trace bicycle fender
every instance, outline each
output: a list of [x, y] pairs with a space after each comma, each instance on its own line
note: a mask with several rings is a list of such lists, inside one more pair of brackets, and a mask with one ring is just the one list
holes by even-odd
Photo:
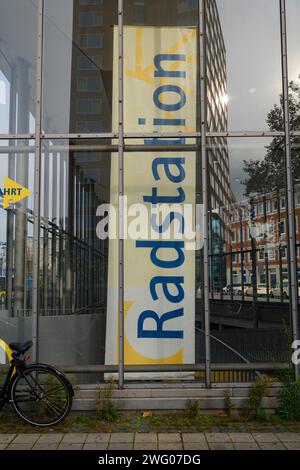
[[27, 365], [26, 365], [23, 370], [28, 370], [31, 368], [38, 368], [39, 366], [43, 368], [47, 368], [47, 369], [51, 370], [60, 376], [61, 378], [65, 383], [66, 384], [71, 395], [74, 396], [74, 390], [72, 385], [64, 373], [63, 373], [58, 369], [53, 366], [50, 365], [45, 363], [31, 363]]

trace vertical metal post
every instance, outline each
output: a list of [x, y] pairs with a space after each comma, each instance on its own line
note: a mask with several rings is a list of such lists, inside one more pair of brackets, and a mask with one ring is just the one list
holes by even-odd
[[57, 229], [57, 180], [58, 176], [57, 163], [57, 153], [53, 151], [52, 156], [52, 232], [51, 255], [51, 260], [52, 298], [51, 305], [54, 313], [57, 307], [57, 272], [56, 268], [57, 264], [57, 247], [56, 240], [58, 232]]
[[[251, 243], [251, 258], [252, 279], [251, 279], [253, 291], [253, 299], [252, 303], [253, 315], [253, 328], [258, 330], [258, 324], [257, 297], [257, 252], [256, 237], [256, 233], [253, 233], [254, 229], [252, 228], [256, 226], [257, 204], [251, 198], [250, 203], [250, 222], [252, 230], [250, 231]], [[256, 210], [254, 209], [256, 206]]]
[[43, 214], [44, 218], [43, 239], [43, 308], [46, 313], [48, 310], [48, 292], [49, 270], [49, 208], [49, 194], [50, 190], [49, 177], [49, 152], [47, 147], [45, 147], [44, 152], [44, 172], [43, 177], [44, 197], [44, 201]]
[[34, 225], [33, 229], [34, 233], [33, 248], [33, 280], [32, 303], [32, 313], [33, 317], [32, 326], [33, 354], [33, 358], [36, 362], [38, 359], [38, 320], [39, 298], [39, 268], [40, 246], [40, 190], [41, 180], [40, 176], [41, 160], [41, 122], [42, 118], [41, 114], [42, 96], [42, 65], [43, 43], [43, 20], [44, 0], [38, 0], [37, 25], [37, 45], [36, 68], [36, 101], [35, 124], [35, 153], [34, 176]]
[[[23, 313], [26, 306], [26, 276], [25, 272], [27, 235], [27, 199], [23, 199], [19, 204], [16, 210], [15, 221], [15, 260], [14, 265], [15, 269], [14, 284], [14, 291], [15, 293], [14, 300], [15, 314], [19, 312]], [[20, 57], [17, 61], [17, 91], [18, 95], [17, 108], [17, 133], [25, 133], [29, 132], [29, 112], [30, 102], [29, 72], [30, 64]], [[17, 140], [17, 146], [23, 148], [25, 152], [17, 154], [16, 161], [16, 178], [19, 183], [26, 187], [28, 186], [28, 169], [29, 157], [27, 147], [29, 141]]]
[[66, 290], [65, 295], [66, 299], [65, 302], [67, 310], [73, 311], [73, 286], [74, 270], [76, 267], [74, 260], [76, 246], [73, 238], [74, 232], [74, 221], [75, 191], [75, 176], [73, 151], [66, 156], [66, 190], [65, 194], [66, 200], [65, 204], [66, 216], [66, 231], [67, 235], [66, 246]]
[[[7, 227], [6, 250], [6, 306], [9, 316], [13, 316], [12, 308], [13, 274], [13, 260], [14, 238], [14, 225], [15, 217], [13, 211], [9, 210], [7, 212]], [[16, 110], [17, 102], [16, 104], [17, 90], [17, 70], [14, 64], [11, 69], [10, 93], [9, 112], [9, 133], [14, 134], [16, 133]], [[8, 159], [8, 177], [15, 180], [15, 172], [16, 158], [15, 153], [9, 152]], [[9, 146], [15, 147], [15, 141], [9, 140]]]
[[64, 245], [63, 225], [64, 221], [63, 214], [64, 190], [64, 158], [62, 153], [60, 153], [59, 156], [58, 171], [59, 169], [59, 192], [60, 196], [59, 201], [59, 213], [58, 218], [59, 232], [59, 261], [58, 259], [59, 267], [59, 302], [60, 314], [64, 314], [65, 294], [64, 281], [65, 283], [64, 260], [64, 252], [65, 254]]
[[[281, 245], [279, 235], [278, 237], [279, 257], [279, 267], [280, 287], [280, 300], [282, 304], [283, 302], [283, 277], [282, 262]], [[281, 219], [280, 200], [280, 195], [278, 192], [277, 199], [277, 227], [279, 227], [279, 226]], [[278, 234], [278, 229], [277, 229], [276, 233]]]
[[209, 285], [209, 289], [212, 301], [214, 298], [214, 290], [213, 269], [214, 260], [213, 247], [213, 234], [212, 213], [212, 208], [209, 200], [208, 220], [209, 232], [209, 258], [210, 262], [209, 264], [210, 272], [209, 277], [210, 281]]
[[240, 257], [241, 277], [242, 297], [242, 301], [244, 301], [245, 294], [244, 289], [245, 291], [244, 280], [244, 252], [243, 233], [243, 210], [240, 206], [238, 209], [239, 217], [239, 222], [240, 242]]
[[264, 252], [265, 272], [266, 285], [267, 293], [267, 301], [268, 303], [270, 299], [270, 295], [269, 274], [269, 266], [268, 257], [267, 240], [267, 236], [266, 229], [268, 220], [267, 219], [267, 215], [266, 198], [264, 195], [263, 201], [264, 221]]
[[119, 165], [118, 182], [118, 190], [119, 234], [118, 250], [119, 258], [118, 283], [119, 295], [119, 363], [119, 373], [118, 380], [120, 388], [123, 388], [124, 384], [124, 238], [123, 234], [124, 224], [124, 209], [123, 205], [124, 185], [124, 108], [123, 85], [123, 52], [124, 39], [123, 34], [124, 30], [123, 25], [123, 0], [118, 0], [118, 85], [118, 131], [119, 135], [118, 146]]
[[[294, 194], [291, 149], [290, 121], [289, 110], [289, 91], [288, 74], [287, 51], [286, 13], [286, 4], [285, 0], [279, 0], [280, 4], [280, 17], [281, 39], [282, 80], [283, 92], [283, 111], [284, 117], [286, 166], [286, 184], [287, 226], [288, 244], [287, 242], [288, 252], [289, 278], [290, 302], [290, 310], [293, 333], [293, 340], [297, 340], [299, 335], [298, 328], [297, 281], [296, 233], [295, 225]], [[299, 375], [299, 369], [297, 365], [294, 366], [295, 374], [296, 380]]]
[[230, 268], [230, 298], [232, 304], [233, 302], [233, 257], [232, 236], [232, 217], [233, 213], [231, 208], [233, 207], [233, 212], [234, 210], [234, 206], [230, 205], [229, 208], [229, 228], [230, 226], [229, 236], [230, 250], [229, 248], [230, 256], [229, 264]]
[[211, 387], [211, 366], [210, 343], [210, 315], [209, 292], [209, 241], [208, 218], [208, 208], [209, 204], [208, 195], [208, 167], [206, 141], [206, 51], [205, 44], [206, 40], [205, 36], [206, 32], [205, 27], [205, 0], [199, 0], [199, 49], [200, 71], [200, 95], [201, 141], [202, 179], [202, 188], [204, 211], [204, 220], [203, 235], [204, 239], [203, 256], [204, 265], [203, 272], [204, 281], [203, 285], [204, 297], [204, 318], [205, 340], [205, 360], [206, 382], [207, 387]]
[[75, 196], [76, 196], [75, 207], [75, 263], [74, 261], [75, 269], [75, 279], [74, 286], [76, 286], [76, 289], [74, 289], [74, 309], [79, 308], [79, 304], [80, 282], [80, 272], [79, 268], [80, 252], [80, 241], [79, 243], [80, 237], [80, 177], [79, 168], [80, 167], [76, 166]]

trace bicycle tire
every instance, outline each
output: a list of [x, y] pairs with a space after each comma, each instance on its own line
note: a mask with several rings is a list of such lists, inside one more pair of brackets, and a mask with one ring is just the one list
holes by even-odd
[[[33, 364], [25, 367], [20, 374], [16, 374], [11, 383], [10, 388], [10, 396], [13, 407], [16, 413], [25, 421], [32, 425], [42, 427], [47, 427], [55, 425], [59, 423], [67, 416], [71, 409], [72, 405], [72, 396], [73, 398], [72, 388], [68, 380], [61, 372], [46, 364]], [[51, 386], [51, 381], [45, 381], [40, 383], [32, 374], [36, 373], [38, 377], [43, 375], [51, 378], [51, 380], [55, 380], [57, 384], [61, 384], [59, 388], [49, 388], [49, 383]], [[36, 419], [34, 419], [34, 411], [30, 410], [30, 405], [27, 405], [27, 412], [26, 409], [26, 404], [40, 404], [40, 408], [36, 413]], [[47, 413], [49, 414], [51, 409], [56, 411], [56, 416], [51, 418]], [[33, 393], [38, 394], [39, 392], [41, 397], [33, 399]], [[56, 402], [53, 401], [53, 394], [62, 393], [56, 396]], [[25, 408], [20, 404], [25, 402]], [[27, 396], [32, 398], [28, 399], [23, 398]], [[27, 386], [27, 390], [23, 388]], [[39, 391], [43, 388], [43, 392]]]

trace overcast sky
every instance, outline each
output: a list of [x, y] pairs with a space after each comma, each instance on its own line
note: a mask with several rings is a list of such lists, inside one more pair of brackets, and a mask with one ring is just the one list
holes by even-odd
[[[278, 0], [217, 0], [218, 9], [226, 48], [227, 66], [227, 86], [228, 94], [229, 130], [267, 130], [266, 116], [275, 103], [279, 104], [279, 97], [282, 88], [281, 81], [281, 73], [279, 4]], [[242, 159], [255, 158], [263, 158], [265, 153], [265, 146], [271, 141], [267, 139], [255, 138], [257, 139], [229, 139], [231, 179], [232, 189], [238, 198], [242, 198], [244, 188], [235, 180], [244, 178], [242, 167]], [[287, 0], [288, 18], [287, 16], [289, 64], [289, 78], [295, 81], [300, 73], [300, 30], [299, 26], [300, 14], [300, 0]]]

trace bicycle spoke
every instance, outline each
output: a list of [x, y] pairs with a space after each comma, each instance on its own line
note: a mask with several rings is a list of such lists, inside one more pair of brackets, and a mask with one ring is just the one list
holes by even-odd
[[69, 392], [65, 382], [55, 373], [46, 369], [44, 370], [33, 370], [26, 372], [17, 380], [17, 384], [14, 390], [14, 400], [13, 402], [17, 412], [25, 419], [37, 424], [44, 425], [49, 425], [58, 421], [65, 415], [69, 408], [71, 402]]
[[[53, 401], [52, 402], [47, 400], [46, 401], [46, 405], [49, 409], [50, 408], [54, 409], [56, 413], [61, 413], [63, 411], [64, 407], [59, 402]], [[56, 404], [56, 408], [55, 406]]]
[[56, 393], [65, 389], [64, 388], [62, 385], [54, 389], [49, 389], [51, 390], [47, 389], [46, 392], [44, 389], [44, 396], [48, 396]]

